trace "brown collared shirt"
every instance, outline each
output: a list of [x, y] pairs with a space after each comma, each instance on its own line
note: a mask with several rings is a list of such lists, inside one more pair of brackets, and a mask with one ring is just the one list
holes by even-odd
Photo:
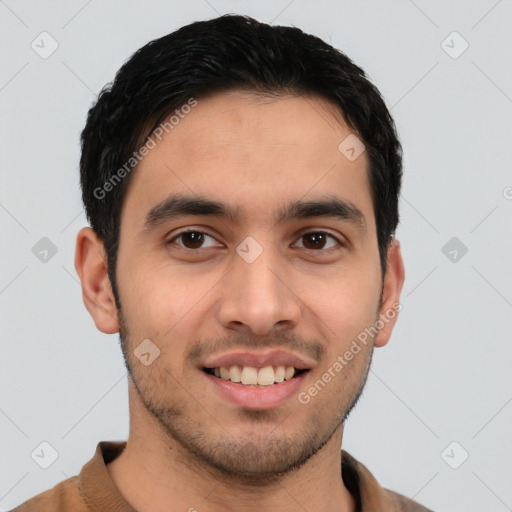
[[[94, 457], [84, 465], [79, 474], [59, 483], [52, 488], [30, 499], [10, 512], [136, 512], [125, 500], [115, 486], [107, 470], [106, 465], [120, 455], [126, 446], [126, 442], [99, 442]], [[416, 502], [399, 494], [381, 487], [366, 467], [346, 452], [342, 450], [342, 475], [344, 483], [355, 499], [357, 506], [357, 512], [433, 512]]]

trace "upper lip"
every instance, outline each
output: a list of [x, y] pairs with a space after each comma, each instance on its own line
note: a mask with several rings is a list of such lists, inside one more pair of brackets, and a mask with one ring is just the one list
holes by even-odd
[[262, 368], [268, 366], [292, 366], [297, 369], [310, 369], [314, 364], [307, 359], [283, 350], [272, 350], [268, 351], [239, 351], [228, 353], [213, 357], [204, 362], [203, 368], [228, 367], [234, 365]]

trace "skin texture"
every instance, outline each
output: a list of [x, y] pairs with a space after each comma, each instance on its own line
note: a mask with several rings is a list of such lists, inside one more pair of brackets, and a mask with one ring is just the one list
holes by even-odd
[[[319, 97], [264, 97], [251, 93], [229, 92], [198, 100], [198, 105], [144, 158], [132, 176], [122, 209], [120, 242], [116, 275], [122, 311], [117, 311], [107, 275], [106, 259], [101, 242], [89, 227], [79, 231], [75, 266], [82, 282], [84, 302], [98, 329], [106, 334], [120, 332], [129, 369], [130, 433], [126, 451], [107, 467], [119, 491], [137, 511], [228, 511], [276, 510], [355, 511], [355, 503], [340, 477], [340, 454], [344, 418], [363, 388], [374, 348], [388, 343], [397, 315], [388, 322], [308, 404], [300, 404], [296, 393], [279, 406], [268, 410], [246, 410], [226, 400], [198, 368], [206, 356], [217, 356], [239, 348], [248, 351], [283, 349], [308, 359], [311, 367], [299, 391], [307, 391], [351, 345], [352, 341], [398, 302], [405, 277], [398, 241], [390, 243], [386, 276], [381, 275], [374, 214], [367, 171], [367, 154], [349, 162], [337, 147], [352, 132], [334, 106]], [[206, 216], [187, 216], [144, 229], [147, 212], [175, 192], [222, 201], [239, 208], [240, 222]], [[365, 224], [324, 217], [275, 222], [273, 213], [292, 201], [322, 199], [335, 194], [363, 212]], [[148, 337], [160, 350], [160, 356], [147, 367], [134, 356], [134, 349]], [[237, 246], [250, 235], [264, 250], [254, 262], [248, 263], [236, 253]], [[183, 228], [206, 233], [200, 253], [188, 238], [175, 238]], [[320, 232], [333, 235], [317, 248], [304, 233]]]

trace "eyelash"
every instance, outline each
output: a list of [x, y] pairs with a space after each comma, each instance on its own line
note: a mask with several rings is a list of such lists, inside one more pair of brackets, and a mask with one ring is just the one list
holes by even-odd
[[[306, 232], [300, 235], [299, 240], [306, 236], [314, 234], [320, 234], [325, 235], [336, 242], [341, 247], [346, 246], [337, 237], [326, 231], [318, 230]], [[205, 232], [198, 230], [194, 229], [190, 229], [178, 233], [165, 243], [169, 245], [173, 243], [178, 239], [184, 235], [188, 233], [196, 233], [200, 234], [205, 235], [215, 240], [213, 236]], [[179, 247], [187, 251], [198, 252], [207, 250], [209, 248], [201, 248], [193, 249], [182, 246]], [[311, 249], [303, 248], [313, 252], [326, 252], [333, 248], [332, 247], [327, 249]]]

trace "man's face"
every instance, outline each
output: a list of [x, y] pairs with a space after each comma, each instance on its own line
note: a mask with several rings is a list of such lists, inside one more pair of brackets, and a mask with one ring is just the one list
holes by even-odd
[[[382, 280], [365, 152], [352, 162], [337, 146], [353, 132], [333, 113], [334, 107], [320, 98], [282, 97], [275, 100], [241, 93], [222, 93], [203, 100], [143, 160], [133, 175], [123, 204], [116, 276], [123, 323], [121, 330], [127, 359], [139, 399], [167, 435], [200, 461], [228, 473], [268, 477], [303, 463], [321, 448], [336, 431], [362, 389], [370, 364], [373, 342], [359, 343], [361, 349], [340, 371], [332, 371], [333, 365], [351, 346], [353, 339], [378, 319]], [[173, 195], [224, 203], [237, 218], [204, 213], [170, 216], [172, 208], [162, 206]], [[271, 366], [260, 375], [263, 382], [265, 378], [281, 380], [283, 371], [278, 366], [293, 366], [302, 370], [295, 377], [263, 388], [234, 383], [214, 375], [214, 368], [222, 366], [224, 378], [232, 366], [238, 367], [252, 383], [260, 368]], [[342, 203], [341, 215], [295, 216], [293, 209], [285, 220], [279, 218], [289, 205], [300, 202], [339, 200]], [[146, 367], [133, 352], [147, 338], [160, 350], [160, 355]], [[331, 380], [306, 402], [304, 395], [331, 368]], [[237, 381], [237, 367], [229, 374]]]

